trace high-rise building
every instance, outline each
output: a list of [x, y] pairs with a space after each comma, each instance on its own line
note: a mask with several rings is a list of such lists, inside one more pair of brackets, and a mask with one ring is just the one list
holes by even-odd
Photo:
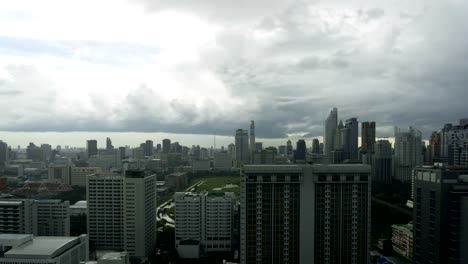
[[145, 145], [145, 156], [152, 156], [154, 153], [154, 144], [152, 140], [146, 140]]
[[256, 150], [255, 141], [255, 125], [254, 120], [251, 120], [250, 129], [249, 141], [249, 145], [250, 153], [254, 152]]
[[0, 140], [0, 167], [3, 167], [4, 163], [9, 159], [8, 154], [8, 147], [7, 143], [4, 142]]
[[49, 161], [50, 158], [52, 153], [52, 146], [49, 144], [41, 144], [40, 148], [42, 149], [43, 159], [45, 161]]
[[127, 155], [126, 154], [126, 147], [120, 147], [118, 148], [119, 152], [119, 155], [121, 160], [125, 159]]
[[162, 152], [164, 153], [168, 153], [170, 152], [171, 144], [171, 140], [169, 139], [163, 139], [162, 144]]
[[35, 202], [37, 205], [37, 220], [38, 236], [70, 236], [70, 205], [69, 201], [53, 200], [36, 200]]
[[440, 130], [441, 138], [441, 147], [440, 156], [442, 161], [448, 162], [449, 150], [449, 133], [450, 129], [454, 126], [451, 124], [445, 124], [441, 131]]
[[70, 183], [68, 184], [75, 186], [79, 186], [86, 187], [86, 180], [87, 176], [101, 172], [101, 168], [97, 167], [72, 167], [71, 170], [70, 179]]
[[162, 146], [159, 142], [156, 146], [156, 152], [158, 153], [162, 152]]
[[71, 184], [71, 176], [72, 166], [67, 164], [50, 164], [48, 168], [48, 181], [52, 183], [58, 183]]
[[325, 129], [324, 134], [324, 154], [328, 156], [330, 156], [332, 150], [334, 150], [335, 137], [338, 119], [338, 112], [337, 108], [333, 108], [327, 118], [324, 125]]
[[440, 162], [441, 161], [440, 157], [441, 151], [441, 133], [436, 132], [438, 131], [433, 131], [431, 134], [429, 141], [429, 145], [427, 147], [425, 158], [425, 164], [429, 165], [433, 165], [435, 161], [436, 162]]
[[220, 151], [222, 152], [217, 152], [215, 153], [213, 169], [221, 171], [229, 171], [232, 169], [233, 165], [233, 160], [230, 154], [226, 151]]
[[466, 119], [460, 120], [460, 124], [455, 126], [451, 126], [447, 133], [447, 152], [448, 162], [450, 165], [463, 166], [468, 166], [468, 124], [466, 124]]
[[256, 142], [255, 145], [255, 151], [262, 151], [263, 149], [263, 143], [261, 142]]
[[299, 161], [305, 162], [306, 160], [306, 144], [305, 140], [301, 139], [298, 141], [297, 141], [296, 145], [295, 160], [296, 162]]
[[233, 211], [235, 203], [235, 195], [232, 193], [196, 193], [178, 192], [174, 195], [175, 209], [175, 238], [176, 236], [175, 246], [181, 256], [186, 257], [184, 253], [184, 245], [186, 241], [196, 241], [203, 248], [205, 252], [222, 251], [232, 251], [233, 227]]
[[13, 200], [7, 199], [9, 200], [0, 200], [0, 234], [30, 234], [37, 235], [37, 205], [34, 201], [29, 199]]
[[26, 150], [27, 154], [27, 159], [29, 159], [35, 162], [38, 162], [43, 161], [44, 157], [42, 149], [31, 142], [28, 146]]
[[285, 145], [281, 145], [278, 147], [278, 151], [279, 155], [281, 155], [285, 156], [286, 154], [286, 147]]
[[97, 249], [120, 250], [125, 250], [132, 256], [141, 257], [148, 256], [154, 248], [156, 239], [156, 175], [144, 176], [143, 172], [127, 170], [125, 176], [110, 174], [96, 174], [87, 177], [87, 190], [88, 212], [87, 211], [88, 232], [90, 239], [94, 241]]
[[374, 154], [371, 154], [373, 159], [372, 165], [373, 167], [372, 174], [372, 178], [373, 182], [383, 184], [392, 184], [392, 169], [393, 165], [392, 160], [392, 148], [391, 143], [387, 140], [378, 140], [374, 145]]
[[338, 165], [279, 165], [261, 166], [255, 165], [245, 166], [241, 176], [241, 251], [241, 264], [259, 263], [369, 263], [370, 225], [370, 192], [371, 188], [370, 169], [369, 165], [355, 164], [340, 164]]
[[411, 181], [412, 177], [412, 173], [413, 169], [417, 166], [422, 165], [423, 158], [422, 153], [422, 139], [421, 132], [411, 127], [410, 126], [408, 131], [403, 131], [395, 126], [395, 142], [394, 151], [395, 151], [393, 160], [394, 164], [394, 175], [395, 179], [402, 181]]
[[312, 153], [316, 154], [320, 154], [320, 148], [319, 144], [320, 144], [318, 139], [313, 139], [312, 144]]
[[362, 122], [361, 127], [362, 125], [361, 134], [361, 150], [364, 152], [373, 152], [373, 147], [375, 143], [376, 139], [376, 123], [374, 122]]
[[236, 131], [235, 140], [236, 159], [237, 167], [241, 166], [243, 164], [248, 164], [249, 162], [249, 149], [248, 134], [246, 130], [241, 129], [237, 129]]
[[414, 189], [413, 230], [413, 263], [418, 264], [429, 263], [440, 264], [444, 263], [457, 264], [468, 263], [468, 258], [467, 244], [468, 238], [468, 230], [466, 224], [468, 221], [468, 169], [462, 169], [439, 167], [417, 167], [415, 170]]
[[88, 140], [87, 143], [87, 157], [90, 158], [93, 156], [98, 154], [97, 141], [98, 140]]
[[106, 149], [109, 150], [114, 149], [114, 145], [113, 147], [112, 142], [110, 138], [108, 136], [106, 139]]
[[286, 154], [289, 158], [290, 157], [293, 155], [293, 148], [291, 140], [288, 140], [286, 144]]
[[353, 160], [357, 160], [359, 159], [358, 148], [358, 123], [357, 118], [353, 118], [346, 120], [345, 127], [341, 130], [342, 142], [341, 142], [343, 147], [342, 148], [344, 152], [345, 158]]
[[332, 149], [332, 151], [336, 150], [343, 151], [343, 132], [345, 127], [344, 126], [342, 120], [340, 120], [338, 126], [337, 126], [335, 135], [334, 140], [334, 145]]

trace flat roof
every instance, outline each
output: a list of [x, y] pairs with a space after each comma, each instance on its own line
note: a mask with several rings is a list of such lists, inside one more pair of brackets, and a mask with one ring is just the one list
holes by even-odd
[[39, 236], [34, 238], [34, 239], [23, 244], [4, 253], [5, 258], [23, 258], [40, 259], [53, 258], [59, 255], [65, 251], [76, 245], [80, 243], [80, 237], [53, 237]]
[[125, 258], [128, 254], [125, 252], [109, 252], [111, 253], [107, 253], [100, 258], [99, 260], [121, 260]]
[[0, 234], [0, 240], [13, 240], [27, 238], [31, 236], [30, 234]]

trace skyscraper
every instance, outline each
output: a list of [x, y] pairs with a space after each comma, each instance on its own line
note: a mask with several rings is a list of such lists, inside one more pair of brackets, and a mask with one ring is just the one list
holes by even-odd
[[90, 158], [90, 157], [98, 154], [97, 141], [95, 140], [88, 140], [87, 143], [87, 157]]
[[370, 227], [370, 167], [362, 164], [342, 164], [338, 165], [277, 165], [263, 166], [253, 165], [245, 166], [241, 176], [241, 264], [256, 263], [340, 263], [368, 263], [369, 259]]
[[293, 148], [291, 140], [288, 140], [286, 144], [286, 155], [288, 156], [292, 156], [293, 154]]
[[3, 167], [4, 163], [8, 160], [8, 147], [7, 143], [4, 142], [0, 140], [0, 167]]
[[312, 153], [316, 154], [320, 154], [320, 146], [319, 146], [320, 144], [318, 139], [313, 139], [312, 144]]
[[439, 264], [457, 264], [468, 263], [468, 255], [467, 246], [468, 236], [466, 223], [468, 222], [468, 169], [459, 169], [439, 167], [418, 167], [415, 169], [414, 192], [413, 227], [413, 263], [418, 264], [424, 264], [428, 263]]
[[109, 150], [114, 149], [114, 145], [113, 147], [112, 142], [110, 138], [108, 136], [106, 139], [106, 149]]
[[168, 153], [170, 152], [171, 144], [171, 140], [169, 139], [163, 139], [162, 144], [162, 152], [164, 153]]
[[152, 140], [146, 140], [145, 145], [145, 156], [152, 156], [154, 153], [154, 144]]
[[30, 159], [34, 161], [43, 161], [44, 156], [43, 154], [43, 150], [39, 147], [35, 145], [35, 144], [31, 142], [28, 146], [26, 150], [27, 152], [27, 159]]
[[441, 133], [436, 132], [438, 131], [433, 131], [431, 134], [429, 141], [429, 144], [427, 148], [426, 163], [426, 164], [431, 165], [433, 165], [435, 161], [436, 162], [441, 161], [440, 159], [441, 149]]
[[362, 152], [373, 152], [373, 147], [375, 143], [376, 139], [376, 123], [374, 122], [362, 122], [361, 137], [361, 148]]
[[299, 161], [305, 162], [306, 160], [306, 144], [305, 140], [301, 139], [298, 141], [297, 141], [296, 145], [295, 160], [296, 162]]
[[335, 137], [337, 125], [338, 116], [338, 112], [337, 108], [333, 108], [327, 118], [324, 125], [325, 129], [324, 134], [324, 155], [330, 156], [331, 152], [334, 148]]
[[148, 256], [154, 250], [156, 238], [156, 175], [146, 176], [140, 171], [127, 170], [125, 176], [110, 174], [98, 174], [87, 176], [87, 191], [88, 211], [87, 215], [88, 231], [90, 239], [94, 241], [97, 249], [116, 250], [126, 250], [131, 256], [142, 257]]
[[466, 119], [461, 119], [459, 125], [452, 126], [448, 129], [447, 134], [446, 148], [447, 150], [448, 163], [451, 165], [464, 166], [468, 166], [468, 124], [466, 123]]
[[374, 160], [373, 161], [372, 180], [377, 183], [384, 184], [392, 184], [392, 148], [391, 143], [387, 140], [379, 140], [374, 144], [374, 148], [375, 152], [372, 156]]
[[412, 177], [412, 173], [413, 169], [417, 166], [422, 165], [422, 147], [421, 132], [411, 127], [409, 127], [408, 131], [403, 131], [395, 126], [395, 140], [394, 167], [394, 176], [397, 180], [404, 181], [411, 181]]
[[345, 127], [341, 130], [342, 132], [342, 142], [343, 150], [345, 154], [345, 158], [347, 158], [353, 160], [357, 160], [359, 159], [358, 148], [358, 123], [357, 118], [353, 118], [346, 120]]
[[241, 129], [237, 129], [236, 131], [235, 140], [235, 146], [236, 156], [235, 161], [236, 159], [237, 166], [241, 166], [243, 164], [248, 164], [249, 162], [249, 151], [248, 132], [245, 130]]
[[250, 153], [254, 152], [256, 150], [255, 141], [255, 125], [254, 120], [251, 120], [250, 128], [249, 143]]

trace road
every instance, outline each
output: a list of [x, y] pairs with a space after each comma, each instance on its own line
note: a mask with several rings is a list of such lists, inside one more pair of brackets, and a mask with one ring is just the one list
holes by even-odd
[[399, 206], [382, 200], [375, 197], [372, 197], [372, 202], [380, 203], [381, 204], [389, 207], [407, 215], [412, 216], [414, 215], [410, 209], [406, 209]]

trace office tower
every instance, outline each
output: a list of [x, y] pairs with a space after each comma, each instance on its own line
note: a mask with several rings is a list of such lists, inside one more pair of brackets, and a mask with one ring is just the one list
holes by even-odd
[[324, 143], [322, 142], [319, 144], [320, 154], [324, 154]]
[[417, 166], [422, 165], [422, 147], [421, 132], [411, 127], [409, 127], [408, 131], [403, 131], [395, 126], [394, 166], [394, 175], [395, 179], [402, 181], [411, 181], [412, 177], [412, 173], [413, 169]]
[[425, 163], [429, 165], [433, 165], [435, 161], [436, 162], [440, 162], [441, 161], [440, 157], [441, 151], [441, 133], [439, 133], [435, 131], [434, 130], [431, 134], [429, 141], [429, 145], [427, 147], [426, 157], [426, 161]]
[[156, 199], [156, 175], [145, 176], [143, 171], [136, 171], [128, 170], [123, 180], [123, 189], [124, 209], [123, 213], [124, 231], [124, 239], [125, 251], [129, 252], [131, 256], [145, 257], [150, 255], [155, 248], [156, 244], [156, 236], [157, 232], [156, 225], [156, 212], [157, 208]]
[[49, 144], [41, 144], [40, 148], [42, 149], [43, 159], [43, 161], [49, 161], [50, 158], [52, 153], [52, 146]]
[[120, 153], [118, 149], [113, 149], [111, 150], [100, 150], [98, 155], [92, 156], [88, 161], [89, 166], [92, 167], [98, 167], [105, 171], [110, 171], [113, 169], [120, 169], [122, 164], [122, 160], [120, 158]]
[[251, 120], [250, 129], [249, 141], [249, 145], [250, 153], [254, 152], [256, 150], [255, 141], [255, 125], [254, 120]]
[[36, 146], [35, 144], [31, 142], [27, 148], [26, 150], [27, 154], [27, 159], [29, 159], [35, 162], [38, 162], [43, 161], [43, 153], [41, 148]]
[[338, 112], [337, 108], [333, 108], [325, 121], [324, 128], [325, 126], [324, 137], [324, 154], [328, 156], [330, 156], [332, 150], [334, 150], [335, 137], [338, 119]]
[[121, 160], [126, 158], [126, 148], [124, 147], [120, 147], [118, 148], [119, 152], [119, 155]]
[[335, 150], [343, 150], [343, 129], [345, 128], [341, 119], [336, 129], [336, 131], [334, 139], [334, 145], [332, 149], [332, 151]]
[[279, 154], [284, 156], [285, 154], [286, 156], [286, 146], [284, 145], [282, 145], [278, 147], [278, 152]]
[[293, 148], [291, 140], [288, 140], [286, 146], [286, 155], [290, 157], [293, 155]]
[[[179, 254], [183, 258], [188, 258], [190, 257], [186, 252], [184, 245], [187, 245], [186, 241], [196, 241], [199, 246], [203, 248], [205, 252], [222, 251], [231, 251], [232, 247], [233, 231], [233, 211], [235, 203], [235, 195], [232, 193], [196, 193], [178, 192], [174, 195], [175, 209], [175, 238], [176, 236], [175, 246]], [[197, 258], [197, 254], [191, 257]]]
[[48, 168], [48, 181], [52, 183], [58, 183], [71, 184], [71, 176], [72, 166], [67, 164], [50, 164]]
[[305, 162], [306, 160], [306, 144], [305, 140], [301, 139], [296, 143], [295, 161], [301, 161]]
[[447, 145], [448, 156], [448, 161], [449, 165], [464, 166], [468, 166], [468, 124], [466, 124], [466, 120], [462, 119], [459, 124], [451, 127], [447, 132], [448, 136]]
[[145, 145], [145, 156], [152, 156], [154, 153], [154, 144], [152, 140], [146, 140]]
[[376, 123], [374, 122], [364, 122], [360, 125], [362, 126], [361, 133], [361, 146], [362, 152], [373, 152], [373, 147], [375, 143], [376, 139]]
[[97, 141], [95, 140], [87, 140], [87, 157], [90, 158], [93, 156], [98, 154]]
[[114, 145], [113, 147], [112, 142], [110, 138], [108, 136], [106, 139], [106, 149], [109, 150], [114, 149]]
[[69, 201], [53, 200], [36, 200], [35, 202], [37, 205], [37, 220], [38, 236], [70, 236], [70, 206]]
[[163, 139], [162, 144], [162, 152], [165, 153], [169, 153], [170, 151], [171, 144], [171, 140], [169, 139]]
[[171, 152], [176, 153], [181, 153], [182, 151], [182, 146], [178, 143], [180, 142], [175, 142], [171, 144]]
[[346, 121], [345, 126], [342, 130], [341, 128], [342, 144], [342, 148], [344, 152], [345, 158], [346, 159], [354, 160], [358, 160], [359, 159], [358, 150], [358, 123], [357, 118], [352, 118], [347, 120]]
[[70, 183], [68, 184], [75, 186], [79, 186], [86, 187], [86, 180], [87, 176], [101, 172], [101, 168], [97, 167], [72, 167], [71, 170], [70, 179]]
[[44, 236], [35, 236], [28, 234], [0, 234], [0, 247], [1, 251], [0, 258], [0, 263], [5, 264], [42, 264], [46, 263], [51, 264], [67, 264], [88, 263], [89, 257], [89, 242], [86, 235], [81, 235], [77, 237], [70, 237], [56, 236], [52, 237]]
[[439, 167], [418, 167], [415, 169], [414, 190], [413, 229], [414, 230], [413, 243], [413, 263], [418, 264], [434, 263], [435, 264], [457, 264], [468, 263], [468, 255], [467, 246], [468, 236], [466, 223], [468, 222], [468, 169], [463, 169]]
[[1, 168], [8, 159], [9, 159], [8, 154], [8, 147], [7, 143], [4, 142], [0, 140], [0, 166]]
[[372, 156], [373, 160], [373, 164], [372, 177], [373, 182], [381, 184], [392, 184], [392, 166], [393, 168], [392, 159], [392, 148], [391, 143], [387, 140], [379, 140], [374, 144], [374, 148], [375, 152]]
[[25, 199], [17, 200], [9, 200], [0, 200], [0, 234], [30, 234], [37, 235], [37, 204], [34, 203], [34, 200]]
[[236, 129], [235, 141], [236, 159], [237, 167], [241, 166], [243, 164], [248, 164], [249, 162], [248, 138], [248, 134], [246, 130], [240, 129]]
[[338, 165], [279, 165], [261, 166], [255, 165], [245, 166], [241, 176], [241, 264], [258, 263], [369, 263], [370, 225], [370, 167], [362, 164], [340, 164]]
[[255, 151], [262, 151], [263, 149], [263, 143], [261, 142], [256, 142], [255, 145]]
[[94, 241], [97, 249], [118, 250], [123, 250], [129, 252], [130, 256], [141, 257], [148, 256], [154, 248], [156, 239], [156, 175], [144, 176], [143, 172], [127, 170], [125, 176], [110, 174], [97, 174], [88, 176], [87, 181], [87, 191], [88, 211], [87, 215], [88, 225], [88, 232], [90, 239]]
[[213, 169], [220, 171], [229, 171], [231, 170], [233, 166], [232, 162], [233, 160], [230, 154], [226, 151], [220, 151], [222, 152], [217, 152], [215, 153]]
[[158, 153], [162, 152], [162, 146], [159, 142], [156, 147], [156, 152]]
[[441, 159], [445, 162], [448, 162], [449, 150], [449, 133], [450, 129], [454, 126], [451, 124], [445, 124], [441, 131], [440, 130], [441, 138], [441, 148], [440, 155]]
[[319, 146], [320, 144], [318, 139], [313, 139], [312, 144], [312, 153], [316, 154], [320, 154], [320, 146]]

